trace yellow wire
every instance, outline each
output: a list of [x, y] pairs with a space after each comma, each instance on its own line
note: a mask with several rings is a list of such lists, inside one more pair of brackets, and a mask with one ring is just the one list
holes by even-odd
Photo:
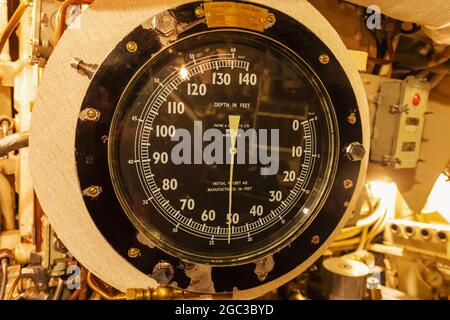
[[331, 244], [330, 248], [337, 248], [342, 247], [353, 246], [359, 244], [361, 240], [361, 238], [353, 238], [355, 239], [351, 239], [342, 241], [335, 242], [332, 244]]

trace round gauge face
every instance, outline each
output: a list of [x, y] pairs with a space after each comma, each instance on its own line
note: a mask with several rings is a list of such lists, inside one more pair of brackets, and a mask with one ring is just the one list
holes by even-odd
[[328, 95], [318, 78], [300, 57], [276, 41], [250, 32], [221, 30], [198, 34], [177, 42], [150, 59], [136, 75], [124, 92], [113, 119], [109, 142], [109, 164], [115, 191], [125, 212], [137, 229], [162, 250], [188, 261], [220, 265], [235, 265], [255, 261], [284, 248], [301, 233], [316, 216], [332, 185], [339, 143], [335, 115]]

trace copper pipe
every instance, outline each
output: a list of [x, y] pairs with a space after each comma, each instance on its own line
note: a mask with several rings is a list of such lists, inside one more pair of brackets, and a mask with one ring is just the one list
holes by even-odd
[[21, 2], [3, 31], [1, 34], [0, 39], [0, 53], [2, 52], [4, 47], [5, 47], [6, 43], [13, 32], [18, 25], [27, 8], [31, 6], [33, 1], [31, 0], [21, 0]]
[[61, 6], [58, 11], [57, 16], [57, 24], [55, 34], [54, 43], [54, 47], [58, 43], [63, 34], [65, 30], [66, 15], [67, 13], [68, 8], [73, 5], [88, 5], [92, 4], [95, 0], [66, 0]]
[[109, 300], [126, 300], [126, 296], [125, 294], [121, 294], [115, 295], [113, 296], [104, 291], [98, 284], [95, 279], [95, 278], [91, 272], [88, 272], [87, 278], [87, 282], [90, 288], [104, 298], [104, 299]]
[[19, 283], [19, 282], [22, 278], [22, 277], [20, 274], [14, 281], [10, 289], [8, 296], [6, 300], [12, 300], [13, 298], [14, 292], [16, 289]]

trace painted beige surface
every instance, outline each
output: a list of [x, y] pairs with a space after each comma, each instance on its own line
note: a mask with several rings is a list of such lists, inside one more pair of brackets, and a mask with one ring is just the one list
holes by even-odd
[[[33, 116], [31, 135], [31, 168], [35, 189], [44, 210], [49, 217], [53, 227], [61, 239], [79, 261], [99, 277], [111, 285], [123, 291], [129, 288], [153, 287], [157, 284], [150, 278], [136, 269], [115, 252], [98, 231], [85, 208], [77, 177], [74, 149], [76, 124], [81, 104], [89, 83], [88, 79], [78, 75], [69, 65], [72, 58], [77, 57], [91, 63], [100, 63], [120, 40], [135, 27], [156, 13], [186, 2], [182, 0], [97, 0], [81, 17], [81, 28], [77, 30], [70, 30], [66, 32], [47, 65], [39, 91], [38, 101]], [[294, 17], [311, 29], [333, 50], [348, 74], [357, 96], [363, 118], [363, 125], [366, 130], [364, 137], [364, 145], [369, 151], [369, 123], [366, 98], [361, 81], [346, 49], [336, 33], [322, 16], [305, 0], [286, 0], [280, 1], [260, 0], [255, 1], [278, 9]], [[236, 293], [235, 298], [253, 298], [273, 289], [295, 277], [313, 261], [320, 257], [320, 253], [338, 233], [344, 222], [344, 220], [333, 235], [311, 259], [279, 280], [254, 289]], [[362, 189], [367, 163], [366, 156], [356, 190]], [[354, 196], [347, 213], [349, 215], [356, 201]]]
[[450, 44], [450, 1], [446, 0], [362, 0], [347, 0], [350, 2], [367, 7], [373, 5], [378, 5], [380, 8], [382, 13], [386, 15], [403, 21], [412, 22], [423, 25], [425, 32], [436, 42], [442, 44]]

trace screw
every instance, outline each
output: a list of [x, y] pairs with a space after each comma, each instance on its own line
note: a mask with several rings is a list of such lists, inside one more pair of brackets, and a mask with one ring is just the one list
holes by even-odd
[[323, 64], [328, 64], [330, 61], [330, 57], [326, 54], [322, 54], [321, 56], [320, 54], [319, 61]]
[[130, 248], [128, 251], [128, 256], [131, 258], [137, 258], [141, 256], [141, 252], [140, 251], [138, 248]]
[[136, 42], [131, 41], [129, 42], [128, 42], [126, 46], [127, 50], [131, 53], [133, 53], [137, 52], [138, 48], [138, 46]]
[[354, 162], [359, 161], [361, 161], [364, 157], [366, 153], [365, 147], [360, 143], [358, 142], [354, 142], [347, 146], [346, 150], [346, 155], [349, 160]]
[[353, 181], [349, 179], [345, 179], [347, 180], [344, 180], [344, 187], [345, 189], [349, 189], [353, 187]]
[[152, 273], [152, 277], [159, 283], [164, 285], [168, 285], [172, 279], [174, 275], [174, 269], [172, 265], [168, 262], [164, 261], [160, 261], [160, 262], [156, 264], [154, 268]]
[[203, 7], [199, 6], [201, 7], [197, 7], [195, 10], [195, 15], [199, 18], [200, 18], [204, 17], [205, 13]]
[[356, 124], [357, 120], [355, 113], [351, 113], [348, 117], [347, 119], [348, 123], [352, 124], [352, 125]]
[[90, 108], [87, 113], [88, 118], [92, 119], [96, 118], [98, 113], [94, 110], [95, 109]]
[[91, 186], [83, 191], [83, 195], [87, 196], [93, 199], [94, 199], [98, 198], [102, 191], [102, 188], [97, 186]]
[[266, 21], [270, 24], [274, 24], [276, 22], [276, 18], [274, 14], [270, 13], [269, 13], [266, 19]]
[[98, 121], [100, 118], [100, 111], [97, 110], [93, 108], [88, 108], [81, 111], [79, 117], [81, 121]]
[[314, 245], [318, 245], [320, 242], [320, 237], [318, 235], [314, 235], [311, 241], [311, 243]]
[[73, 58], [73, 59], [70, 64], [72, 68], [73, 68], [78, 71], [79, 74], [86, 76], [91, 80], [98, 68], [98, 64], [90, 64], [83, 61], [82, 59], [78, 58]]

